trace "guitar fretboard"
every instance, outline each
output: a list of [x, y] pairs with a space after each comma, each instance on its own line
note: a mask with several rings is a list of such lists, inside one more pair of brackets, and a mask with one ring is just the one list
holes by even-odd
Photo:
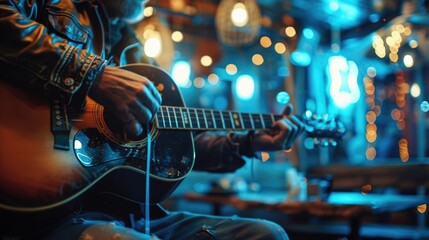
[[267, 129], [272, 126], [274, 122], [282, 118], [282, 115], [250, 113], [241, 113], [233, 111], [216, 110], [208, 109], [165, 106], [162, 105], [156, 116], [157, 125], [159, 129], [177, 129], [200, 130], [248, 130]]

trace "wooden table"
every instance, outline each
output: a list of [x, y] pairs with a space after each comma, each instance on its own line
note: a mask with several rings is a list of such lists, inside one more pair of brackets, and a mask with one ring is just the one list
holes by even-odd
[[425, 196], [407, 195], [379, 194], [370, 194], [364, 195], [357, 192], [334, 192], [330, 194], [328, 201], [324, 202], [320, 201], [286, 201], [287, 197], [285, 192], [265, 192], [251, 193], [241, 193], [233, 195], [219, 194], [208, 194], [186, 193], [184, 197], [188, 200], [208, 203], [212, 205], [214, 214], [220, 214], [220, 209], [222, 205], [230, 205], [243, 210], [252, 210], [259, 209], [270, 210], [287, 214], [307, 214], [319, 217], [325, 217], [342, 218], [348, 220], [350, 228], [349, 239], [360, 239], [360, 229], [363, 216], [373, 214], [400, 211], [416, 207], [420, 205], [429, 203], [429, 199]]

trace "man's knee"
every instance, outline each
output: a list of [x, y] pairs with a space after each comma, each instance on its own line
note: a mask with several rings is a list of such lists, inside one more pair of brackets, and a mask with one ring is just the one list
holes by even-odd
[[80, 240], [88, 240], [109, 239], [118, 240], [139, 239], [143, 239], [147, 240], [152, 239], [148, 235], [141, 233], [130, 228], [124, 227], [114, 223], [101, 223], [95, 224], [90, 226], [83, 231], [79, 239]]
[[278, 224], [274, 222], [260, 219], [258, 219], [256, 224], [254, 224], [255, 228], [255, 231], [259, 232], [259, 233], [261, 237], [260, 239], [284, 240], [288, 240], [289, 239], [287, 234], [283, 227], [282, 227]]
[[230, 221], [224, 222], [219, 227], [227, 229], [237, 237], [241, 239], [253, 239], [282, 240], [289, 240], [288, 236], [284, 229], [278, 224], [274, 222], [261, 219], [242, 218], [238, 217], [231, 217]]

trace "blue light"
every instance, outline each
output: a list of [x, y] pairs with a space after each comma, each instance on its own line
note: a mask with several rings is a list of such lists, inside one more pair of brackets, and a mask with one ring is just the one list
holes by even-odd
[[281, 104], [287, 104], [289, 102], [290, 98], [289, 94], [287, 92], [283, 91], [279, 92], [276, 96], [276, 101]]
[[224, 96], [219, 96], [215, 98], [214, 103], [214, 108], [220, 110], [222, 110], [227, 109], [228, 105], [228, 99]]
[[308, 39], [313, 39], [314, 35], [315, 35], [313, 29], [309, 28], [304, 28], [303, 33], [304, 37]]
[[189, 63], [185, 61], [177, 61], [173, 66], [171, 71], [171, 75], [173, 79], [179, 87], [189, 87], [190, 85], [190, 80], [191, 68]]
[[360, 92], [359, 87], [357, 83], [358, 72], [358, 68], [356, 64], [352, 61], [347, 61], [347, 59], [342, 56], [333, 56], [329, 58], [329, 63], [327, 67], [328, 76], [330, 80], [330, 85], [329, 92], [332, 99], [335, 105], [341, 108], [347, 108], [351, 104], [355, 103], [359, 100], [360, 96]]
[[298, 66], [308, 66], [311, 62], [312, 61], [311, 57], [309, 53], [297, 50], [298, 51], [294, 51], [291, 55], [291, 59], [292, 63]]
[[424, 112], [428, 112], [429, 110], [429, 105], [428, 101], [423, 101], [420, 105], [421, 110]]
[[289, 69], [285, 66], [280, 66], [277, 71], [277, 75], [280, 77], [285, 77], [289, 76]]
[[376, 13], [371, 14], [369, 16], [369, 20], [374, 23], [378, 22], [380, 19], [380, 15]]
[[252, 98], [254, 95], [254, 90], [255, 86], [253, 77], [252, 77], [249, 75], [242, 75], [238, 77], [236, 81], [236, 90], [235, 88], [238, 97], [243, 100], [247, 100]]
[[331, 1], [329, 4], [329, 8], [333, 11], [337, 11], [339, 8], [340, 7], [338, 2], [334, 0], [335, 1]]

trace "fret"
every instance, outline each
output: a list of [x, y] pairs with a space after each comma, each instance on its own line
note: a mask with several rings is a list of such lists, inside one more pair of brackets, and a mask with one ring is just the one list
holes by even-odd
[[253, 119], [251, 113], [248, 113], [249, 118], [250, 118], [252, 129], [255, 129], [255, 127]]
[[245, 127], [243, 121], [242, 114], [237, 112], [235, 113], [238, 114], [241, 125], [244, 130]]
[[200, 127], [199, 121], [198, 120], [198, 116], [195, 108], [191, 109], [190, 108], [189, 114], [190, 112], [190, 117], [191, 121], [190, 121], [193, 128], [194, 129], [199, 129]]
[[165, 124], [163, 114], [163, 110], [161, 106], [160, 112], [159, 110], [156, 114], [157, 116], [156, 120], [157, 118], [157, 123], [159, 128], [165, 128]]
[[264, 129], [266, 129], [270, 126], [267, 127], [263, 118], [263, 114], [259, 114], [259, 118], [260, 118]]
[[189, 129], [192, 128], [191, 121], [190, 122], [189, 112], [187, 108], [180, 108], [181, 115], [182, 115], [184, 129], [185, 128]]
[[273, 114], [270, 114], [271, 118], [273, 123], [276, 121]]
[[217, 126], [216, 121], [214, 117], [214, 113], [213, 110], [210, 110], [211, 115], [214, 127], [214, 129], [217, 129]]
[[265, 129], [265, 127], [261, 118], [261, 114], [251, 114], [251, 116], [253, 123], [254, 128], [259, 129]]
[[215, 111], [217, 110], [213, 111], [212, 111], [215, 124], [215, 127], [219, 129], [221, 129], [219, 128], [225, 129], [225, 124], [223, 118], [221, 114], [221, 111]]
[[214, 125], [214, 123], [212, 113], [210, 110], [202, 110], [204, 114], [206, 124], [207, 128], [211, 129], [215, 128]]
[[274, 120], [277, 121], [282, 119], [284, 117], [281, 115], [273, 115]]
[[168, 122], [169, 123], [168, 127], [171, 128], [172, 124], [171, 123], [170, 113], [169, 115], [168, 107], [166, 107], [166, 110]]
[[178, 128], [183, 128], [181, 129], [185, 128], [185, 124], [181, 109], [182, 108], [177, 107], [175, 108], [173, 109], [175, 109], [175, 113], [177, 117], [178, 124]]
[[234, 120], [233, 115], [231, 111], [228, 111], [230, 120], [231, 121], [232, 129], [236, 129], [236, 126]]
[[199, 128], [207, 129], [207, 120], [204, 113], [202, 109], [195, 109], [197, 114]]
[[242, 113], [244, 114], [240, 114], [243, 126], [243, 128], [248, 129], [252, 129], [254, 128], [253, 123], [251, 120], [250, 114], [246, 113]]
[[273, 115], [265, 114], [263, 115], [262, 115], [265, 126], [268, 128], [272, 126], [274, 122], [272, 116]]
[[233, 122], [235, 126], [235, 129], [243, 129], [243, 123], [241, 117], [241, 115], [239, 113], [235, 112], [231, 112], [231, 117], [232, 115]]
[[174, 111], [172, 107], [167, 107], [167, 111], [169, 119], [171, 129], [172, 128], [177, 128], [177, 119], [174, 119], [172, 120], [173, 117], [175, 117]]
[[221, 114], [222, 114], [222, 118], [224, 123], [224, 128], [227, 129], [232, 129], [234, 128], [233, 125], [231, 116], [229, 111], [222, 111]]
[[[178, 114], [179, 109], [175, 107], [173, 107], [174, 117], [175, 115], [175, 120], [177, 128], [181, 128], [185, 127], [183, 125], [183, 121], [182, 121], [180, 113]], [[181, 124], [179, 123], [182, 123], [182, 126], [180, 126]]]

